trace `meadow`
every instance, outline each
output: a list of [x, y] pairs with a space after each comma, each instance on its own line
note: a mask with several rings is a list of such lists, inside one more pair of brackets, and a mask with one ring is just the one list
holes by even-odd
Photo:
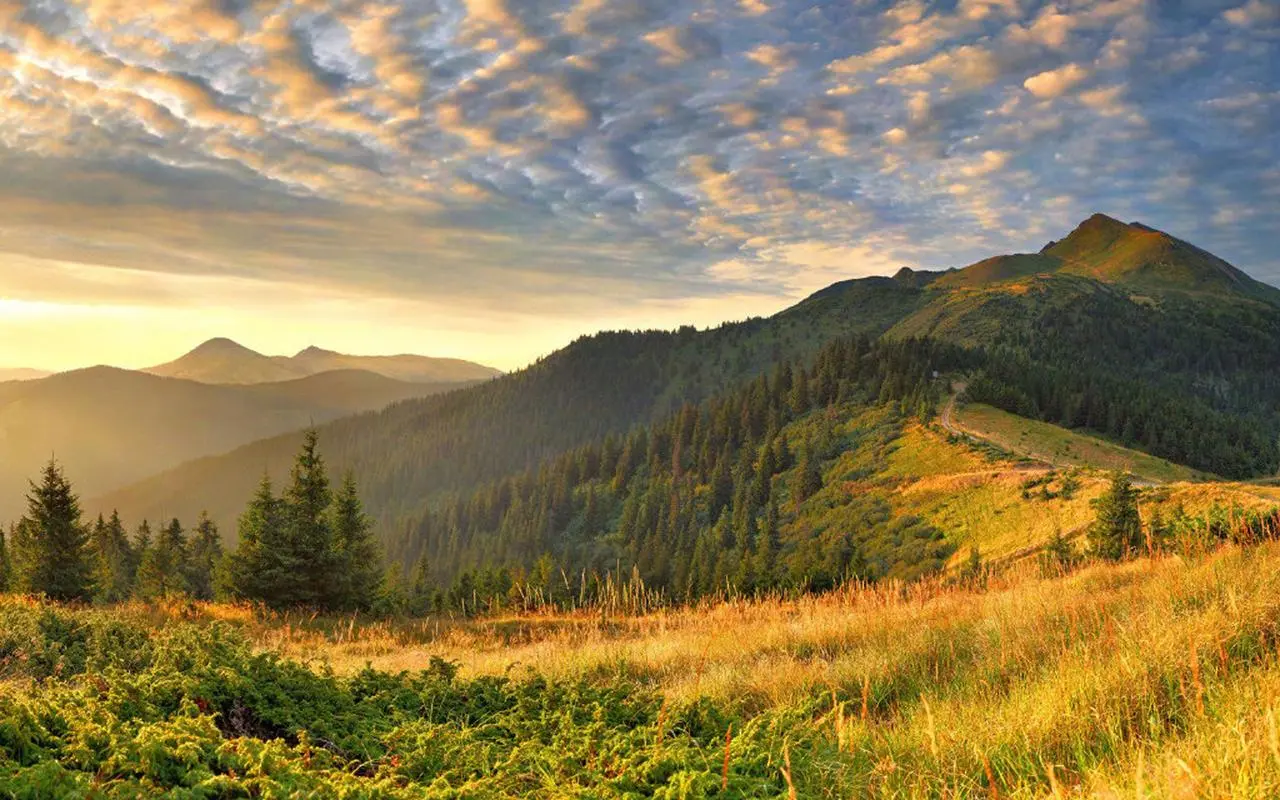
[[851, 587], [816, 597], [727, 600], [633, 614], [607, 608], [462, 619], [388, 620], [256, 613], [248, 607], [181, 603], [74, 610], [11, 597], [0, 602], [0, 796], [27, 797], [928, 797], [1273, 797], [1280, 793], [1280, 626], [1280, 544], [1266, 543], [1046, 574], [1033, 560], [963, 583], [941, 579]]

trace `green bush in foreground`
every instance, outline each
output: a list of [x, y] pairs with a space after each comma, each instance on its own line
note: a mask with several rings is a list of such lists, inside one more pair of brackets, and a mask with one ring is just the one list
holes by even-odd
[[[534, 674], [459, 680], [452, 665], [437, 658], [418, 674], [364, 671], [345, 679], [267, 654], [254, 654], [243, 637], [224, 626], [179, 625], [153, 632], [98, 613], [0, 605], [0, 797], [364, 797], [775, 797], [787, 794], [786, 759], [794, 757], [800, 782], [806, 747], [802, 740], [787, 745], [783, 735], [802, 736], [809, 711], [770, 715], [739, 723], [704, 702], [676, 711], [628, 678], [552, 682]], [[724, 755], [726, 734], [731, 741], [727, 773]]]

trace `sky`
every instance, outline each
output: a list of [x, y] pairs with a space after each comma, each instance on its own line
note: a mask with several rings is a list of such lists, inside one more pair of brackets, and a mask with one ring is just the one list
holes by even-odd
[[0, 0], [0, 365], [64, 369], [104, 362], [134, 368], [169, 360], [207, 338], [225, 335], [267, 353], [290, 353], [311, 344], [358, 354], [409, 352], [468, 358], [511, 370], [596, 329], [705, 325], [776, 311], [835, 280], [912, 268], [957, 267], [995, 253], [1036, 250], [1096, 211], [1160, 228], [1215, 252], [1260, 279], [1280, 284], [1280, 2], [1273, 0], [971, 0], [898, 2], [790, 0], [289, 0]]

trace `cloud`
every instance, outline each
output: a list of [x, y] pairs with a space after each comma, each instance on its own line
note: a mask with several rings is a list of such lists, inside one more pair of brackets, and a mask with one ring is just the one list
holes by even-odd
[[960, 168], [960, 174], [970, 178], [986, 176], [1004, 169], [1010, 159], [1010, 153], [1002, 151], [984, 151], [976, 161]]
[[1039, 73], [1028, 78], [1024, 82], [1024, 87], [1035, 96], [1042, 99], [1051, 99], [1059, 96], [1084, 80], [1089, 76], [1089, 70], [1076, 64], [1068, 64], [1060, 68]]
[[1269, 25], [1280, 21], [1280, 8], [1275, 3], [1264, 0], [1250, 0], [1245, 4], [1225, 11], [1222, 16], [1230, 23], [1237, 26], [1246, 27], [1261, 25]]
[[[500, 327], [503, 310], [518, 306], [563, 331], [635, 307], [678, 320], [678, 305], [732, 315], [740, 303], [784, 305], [807, 287], [801, 263], [824, 281], [874, 262], [856, 250], [872, 240], [912, 267], [950, 266], [993, 253], [1026, 248], [1098, 208], [1118, 209], [1197, 241], [1258, 274], [1280, 274], [1270, 232], [1280, 227], [1274, 166], [1280, 159], [1280, 89], [1274, 67], [1275, 4], [1254, 0], [1160, 4], [1145, 0], [991, 0], [819, 3], [796, 0], [597, 0], [393, 2], [389, 0], [296, 0], [289, 2], [45, 0], [0, 6], [0, 254], [187, 279], [218, 277], [455, 308]], [[118, 290], [91, 281], [82, 298], [24, 296], [23, 303], [84, 304], [95, 291], [113, 308], [154, 301], [136, 281]]]

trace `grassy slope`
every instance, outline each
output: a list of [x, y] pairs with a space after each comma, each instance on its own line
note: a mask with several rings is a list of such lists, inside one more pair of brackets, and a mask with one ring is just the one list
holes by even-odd
[[[951, 436], [935, 424], [904, 423], [884, 408], [841, 407], [794, 422], [784, 432], [794, 449], [821, 436], [820, 429], [842, 442], [840, 455], [824, 464], [824, 489], [800, 509], [784, 527], [784, 540], [796, 541], [830, 527], [857, 530], [864, 527], [865, 497], [884, 497], [896, 517], [917, 517], [938, 529], [955, 549], [951, 563], [964, 561], [969, 546], [977, 546], [986, 559], [999, 561], [1031, 554], [1059, 530], [1069, 537], [1079, 536], [1095, 515], [1091, 501], [1102, 493], [1114, 468], [1126, 469], [1153, 483], [1142, 490], [1144, 516], [1158, 510], [1167, 517], [1180, 505], [1189, 513], [1202, 514], [1214, 505], [1254, 509], [1280, 503], [1280, 489], [1236, 482], [1212, 481], [1188, 469], [1098, 439], [973, 404], [956, 415], [963, 427], [1002, 445], [999, 449]], [[1060, 495], [1068, 470], [1079, 485], [1070, 498]], [[1026, 459], [1061, 452], [1050, 465]], [[1039, 479], [1053, 496], [1042, 496], [1039, 485], [1023, 488]], [[779, 485], [788, 486], [792, 475], [787, 472]]]
[[1145, 479], [1159, 482], [1203, 480], [1210, 476], [1187, 467], [1109, 442], [1103, 439], [1050, 424], [1025, 418], [982, 404], [971, 404], [956, 408], [955, 424], [1009, 451], [1058, 466], [1085, 466], [1108, 470], [1121, 469]]
[[[787, 796], [786, 766], [799, 797], [1186, 797], [1265, 798], [1280, 794], [1280, 747], [1275, 730], [1280, 681], [1276, 631], [1280, 615], [1280, 544], [1245, 550], [1228, 547], [1206, 556], [1144, 560], [1120, 566], [1091, 566], [1064, 578], [1043, 578], [1031, 569], [1008, 573], [978, 590], [929, 583], [846, 590], [815, 598], [726, 603], [624, 618], [600, 613], [522, 615], [464, 623], [446, 620], [364, 623], [354, 620], [254, 618], [246, 610], [223, 606], [78, 613], [168, 630], [219, 619], [241, 628], [262, 648], [353, 675], [367, 666], [391, 672], [422, 669], [434, 655], [457, 661], [464, 677], [542, 675], [552, 680], [656, 692], [666, 698], [630, 724], [638, 735], [613, 740], [613, 755], [649, 779], [682, 768], [718, 790], [723, 763], [722, 731], [691, 745], [687, 720], [703, 719], [720, 731], [732, 722], [729, 768], [733, 781], [750, 772], [770, 785], [749, 796]], [[412, 738], [399, 739], [406, 755], [435, 753], [471, 730], [475, 745], [425, 761], [424, 785], [436, 773], [456, 789], [469, 778], [455, 766], [480, 755], [469, 790], [484, 796], [558, 797], [603, 778], [575, 759], [545, 761], [541, 783], [521, 785], [503, 771], [529, 768], [522, 756], [540, 745], [532, 739], [500, 755], [480, 743], [502, 732], [487, 724], [493, 689], [476, 689], [476, 712], [451, 721], [414, 723]], [[0, 697], [54, 698], [68, 686], [95, 725], [133, 706], [99, 698], [92, 677], [56, 678], [37, 691], [20, 678], [0, 685]], [[348, 787], [398, 796], [405, 764], [380, 758], [354, 773], [335, 770]], [[154, 763], [171, 764], [167, 751], [197, 763], [206, 757], [193, 734], [180, 737], [150, 728], [144, 753]], [[278, 748], [265, 778], [327, 768], [302, 745]], [[97, 768], [95, 750], [73, 749], [75, 761], [110, 782], [130, 757]], [[200, 710], [169, 702], [175, 730], [199, 730]], [[545, 718], [545, 735], [559, 741], [564, 729], [556, 716]], [[239, 753], [254, 744], [230, 738], [226, 746]], [[69, 737], [88, 723], [68, 715]], [[708, 789], [662, 796], [719, 796]], [[536, 712], [538, 684], [530, 684], [527, 699]], [[108, 675], [109, 683], [125, 685], [126, 675]], [[663, 752], [669, 766], [652, 771]], [[0, 778], [6, 743], [0, 735]], [[598, 720], [587, 731], [608, 732]], [[166, 692], [183, 691], [177, 679]]]

